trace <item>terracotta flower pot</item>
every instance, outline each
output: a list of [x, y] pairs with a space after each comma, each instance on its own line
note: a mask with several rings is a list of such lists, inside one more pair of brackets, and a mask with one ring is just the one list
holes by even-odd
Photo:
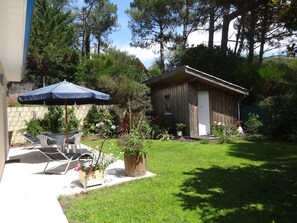
[[145, 175], [147, 170], [147, 166], [146, 155], [142, 156], [136, 155], [125, 155], [124, 158], [125, 167], [125, 171], [126, 175], [132, 177], [136, 177]]

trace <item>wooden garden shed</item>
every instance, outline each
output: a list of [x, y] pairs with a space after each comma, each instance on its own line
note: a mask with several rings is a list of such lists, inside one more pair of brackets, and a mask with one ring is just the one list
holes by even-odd
[[182, 66], [146, 81], [145, 84], [151, 88], [151, 100], [154, 113], [156, 115], [163, 120], [167, 120], [174, 129], [176, 123], [182, 123], [186, 124], [186, 128], [184, 130], [185, 135], [189, 136], [192, 138], [198, 138], [201, 136], [211, 134], [211, 125], [215, 122], [221, 122], [227, 124], [231, 124], [238, 120], [239, 120], [239, 104], [242, 99], [249, 94], [248, 90], [244, 88], [203, 72], [192, 68], [188, 66]]

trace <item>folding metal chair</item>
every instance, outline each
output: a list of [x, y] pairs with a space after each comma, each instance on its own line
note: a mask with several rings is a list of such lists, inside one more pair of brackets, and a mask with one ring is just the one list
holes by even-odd
[[33, 149], [36, 145], [40, 145], [41, 141], [40, 143], [40, 139], [38, 139], [38, 138], [34, 136], [29, 133], [27, 133], [23, 134], [23, 135], [28, 142], [31, 143], [32, 147], [28, 148], [30, 149]]
[[57, 147], [46, 147], [44, 148], [39, 148], [40, 152], [45, 155], [48, 159], [48, 161], [45, 167], [44, 172], [45, 173], [49, 163], [52, 161], [55, 161], [67, 163], [67, 165], [63, 173], [60, 174], [66, 174], [67, 171], [71, 162], [77, 160], [81, 157], [82, 154], [80, 153], [67, 153], [65, 154], [60, 151]]

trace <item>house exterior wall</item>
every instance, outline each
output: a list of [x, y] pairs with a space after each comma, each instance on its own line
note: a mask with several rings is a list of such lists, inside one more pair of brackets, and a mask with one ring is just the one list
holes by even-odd
[[167, 122], [171, 127], [172, 131], [175, 127], [175, 123], [183, 123], [187, 125], [184, 132], [189, 135], [189, 117], [188, 100], [189, 102], [188, 93], [188, 83], [184, 82], [178, 83], [179, 82], [174, 82], [167, 85], [159, 86], [151, 90], [151, 98], [153, 110], [155, 114], [159, 117], [161, 122]]
[[6, 84], [6, 80], [2, 66], [0, 60], [0, 75], [3, 75], [3, 83], [0, 83], [0, 140], [0, 182], [1, 180], [2, 174], [3, 172], [6, 159], [9, 147], [8, 144], [8, 136], [7, 117], [7, 108], [6, 91], [7, 89]]
[[[187, 135], [193, 138], [199, 138], [199, 125], [198, 114], [199, 110], [198, 105], [198, 91], [209, 91], [210, 124], [217, 122], [222, 122], [226, 124], [231, 124], [235, 122], [237, 118], [238, 110], [237, 103], [240, 95], [205, 84], [194, 80], [188, 79], [188, 80], [172, 82], [157, 86], [151, 87], [151, 97], [153, 109], [156, 115], [158, 115], [162, 119], [166, 119], [174, 129], [175, 123], [182, 122], [186, 124], [187, 126], [184, 132]], [[170, 94], [170, 100], [171, 112], [166, 112], [166, 96]]]
[[215, 122], [222, 122], [229, 125], [230, 124], [234, 123], [236, 121], [238, 112], [238, 108], [237, 103], [240, 96], [237, 94], [232, 93], [227, 91], [212, 87], [212, 86], [204, 84], [197, 82], [196, 85], [196, 90], [199, 91], [208, 91], [209, 93], [210, 109], [210, 123], [212, 124]]

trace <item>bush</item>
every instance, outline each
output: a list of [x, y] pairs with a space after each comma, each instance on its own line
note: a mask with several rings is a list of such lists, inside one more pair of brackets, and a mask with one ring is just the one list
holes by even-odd
[[83, 121], [83, 130], [85, 134], [92, 133], [96, 133], [96, 124], [99, 123], [99, 113], [97, 107], [98, 106], [93, 105], [89, 110], [86, 116]]
[[255, 135], [259, 134], [259, 130], [263, 125], [262, 121], [259, 119], [259, 115], [254, 113], [249, 113], [249, 117], [247, 121], [246, 121], [244, 125], [245, 127], [245, 131], [248, 133]]
[[[47, 132], [57, 133], [65, 131], [66, 127], [65, 119], [64, 119], [63, 115], [64, 109], [60, 106], [48, 106], [48, 112], [45, 114], [43, 119], [37, 119], [33, 118], [28, 122], [26, 122], [26, 128], [22, 130], [27, 132], [35, 136], [39, 135], [41, 133], [46, 131]], [[78, 124], [79, 122], [74, 113], [74, 109], [69, 109], [68, 112], [69, 113], [68, 118], [68, 130], [70, 131], [79, 129], [78, 128]]]
[[42, 132], [44, 131], [42, 123], [42, 120], [40, 119], [31, 119], [28, 123], [26, 120], [26, 128], [23, 130], [26, 131], [28, 133], [30, 133], [32, 135], [37, 136]]
[[68, 108], [68, 131], [70, 131], [77, 130], [79, 127], [79, 121], [75, 115], [74, 112], [74, 108], [70, 108], [69, 110]]
[[239, 135], [238, 129], [238, 125], [239, 123], [237, 122], [233, 124], [229, 125], [225, 125], [224, 123], [220, 122], [216, 123], [213, 124], [211, 128], [213, 136], [219, 137], [219, 143], [223, 144], [226, 143], [230, 143], [232, 138], [233, 138]]
[[48, 114], [47, 112], [44, 116], [44, 118], [42, 121], [44, 130], [47, 131], [55, 133], [58, 133], [63, 131], [63, 126], [65, 121], [63, 117], [63, 110], [61, 106], [48, 106]]
[[155, 135], [155, 132], [153, 128], [150, 124], [151, 123], [145, 122], [139, 127], [139, 129], [142, 133], [145, 139], [153, 139]]
[[97, 107], [93, 105], [88, 112], [83, 122], [83, 130], [85, 134], [91, 133], [95, 134], [99, 134], [101, 136], [107, 137], [111, 137], [115, 135], [116, 133], [115, 116], [116, 116], [115, 112], [111, 111], [102, 111], [104, 110], [98, 111]]

